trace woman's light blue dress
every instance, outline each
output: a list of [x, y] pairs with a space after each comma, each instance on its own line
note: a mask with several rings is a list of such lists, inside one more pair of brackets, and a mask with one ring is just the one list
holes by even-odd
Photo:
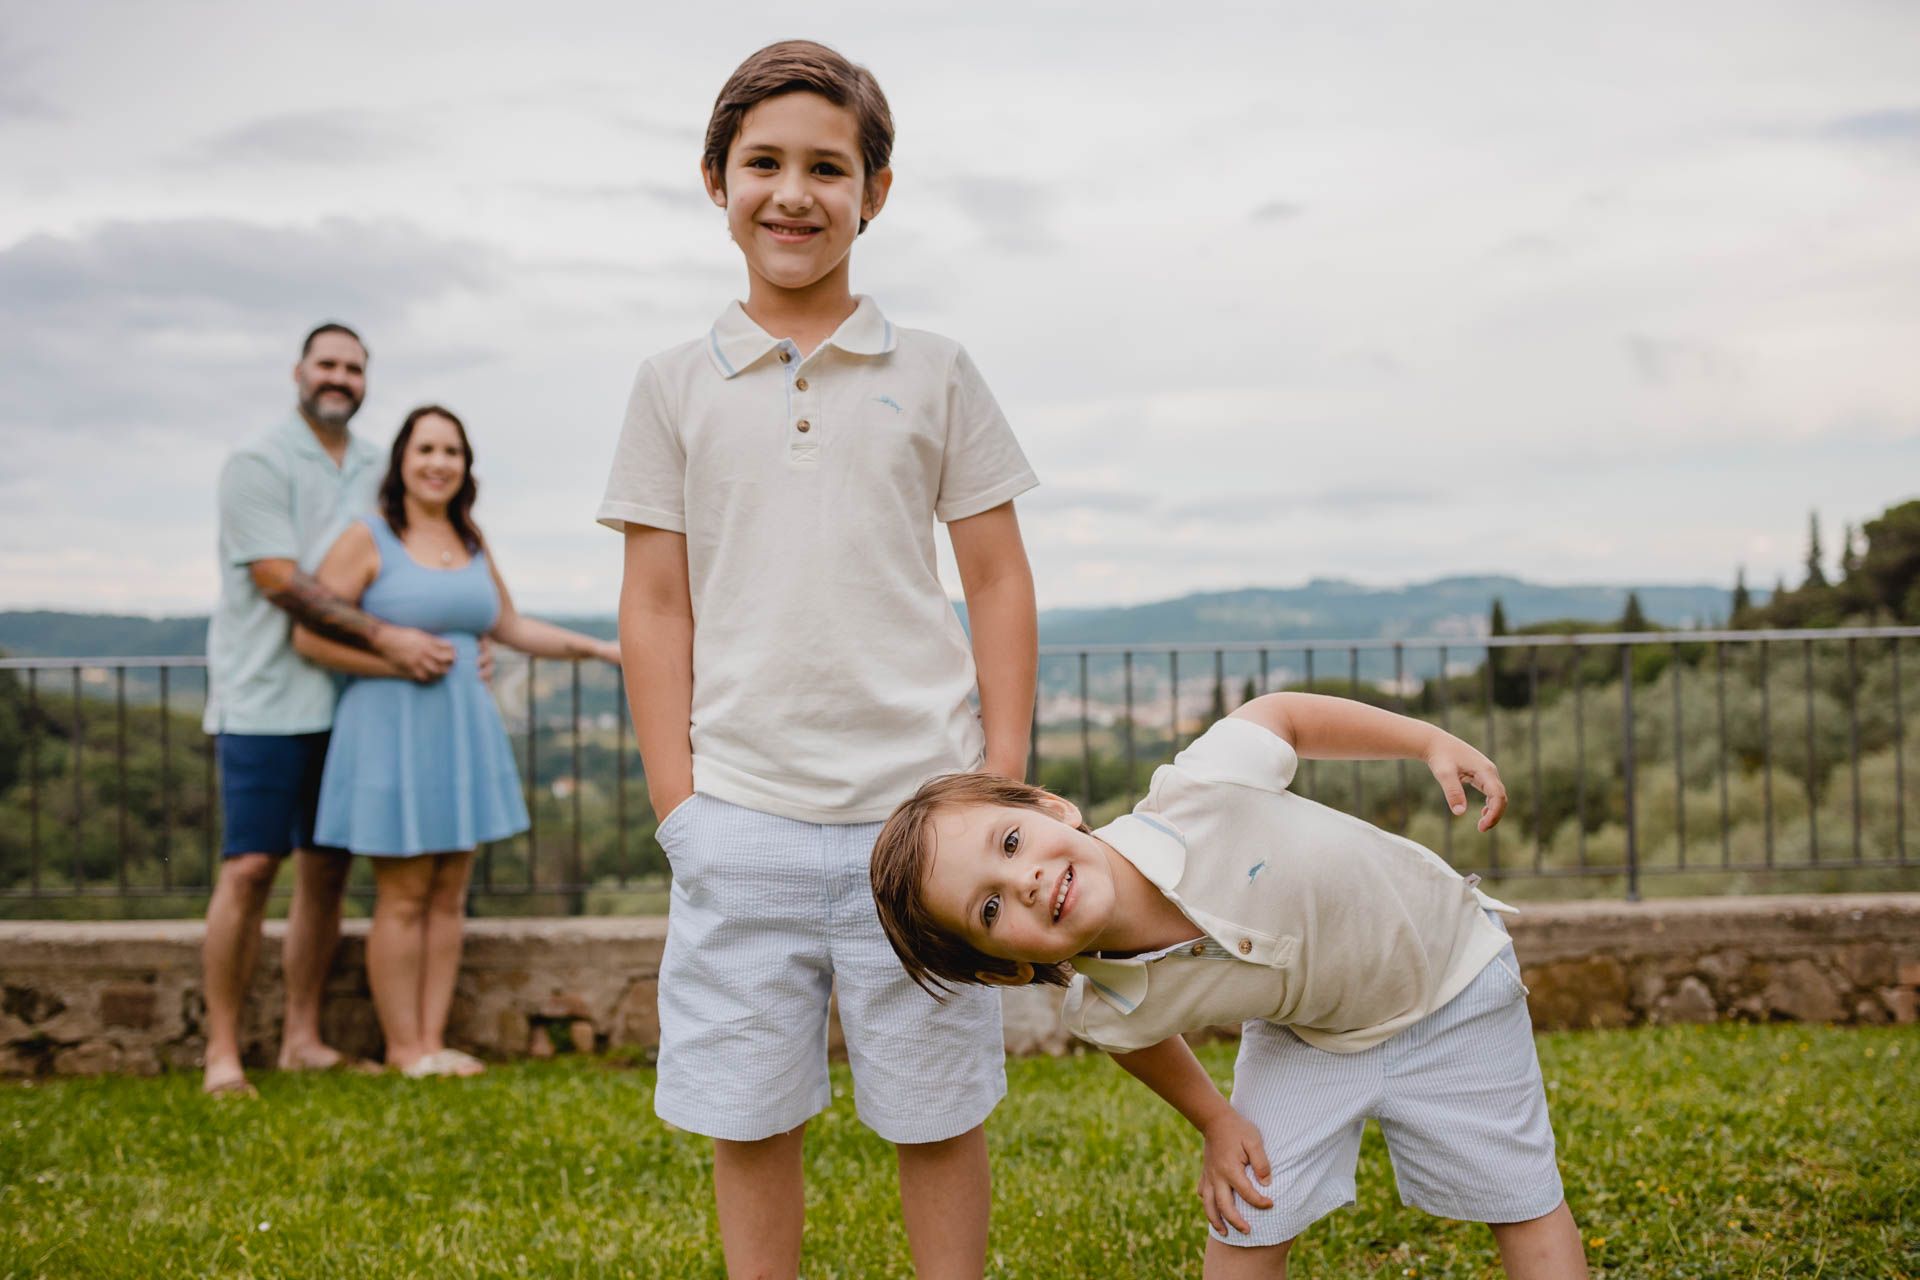
[[476, 552], [464, 568], [439, 570], [419, 565], [381, 517], [362, 517], [379, 547], [380, 571], [359, 602], [362, 608], [382, 620], [439, 634], [454, 645], [457, 660], [444, 677], [430, 684], [390, 678], [352, 678], [338, 700], [319, 801], [315, 843], [373, 856], [408, 856], [464, 850], [525, 831], [529, 824], [512, 750], [496, 706], [477, 669], [478, 640], [498, 618], [499, 598], [484, 553]]

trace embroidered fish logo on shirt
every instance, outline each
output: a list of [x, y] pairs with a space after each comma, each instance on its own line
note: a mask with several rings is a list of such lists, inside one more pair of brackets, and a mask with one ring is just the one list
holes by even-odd
[[1253, 865], [1247, 872], [1250, 884], [1264, 868], [1267, 864], [1265, 860]]
[[878, 402], [892, 409], [897, 413], [903, 412], [902, 406], [890, 396], [882, 395], [873, 398]]

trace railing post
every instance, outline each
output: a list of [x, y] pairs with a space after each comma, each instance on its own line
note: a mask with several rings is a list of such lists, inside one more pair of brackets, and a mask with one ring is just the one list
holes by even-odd
[[1082, 797], [1084, 810], [1091, 811], [1093, 804], [1093, 783], [1090, 738], [1090, 703], [1088, 669], [1088, 654], [1084, 650], [1079, 654], [1078, 675], [1080, 702], [1080, 735], [1082, 751]]
[[1626, 899], [1631, 902], [1640, 900], [1635, 797], [1636, 785], [1632, 645], [1621, 644], [1621, 656], [1623, 713], [1622, 736], [1622, 756], [1624, 787], [1625, 847], [1626, 871]]

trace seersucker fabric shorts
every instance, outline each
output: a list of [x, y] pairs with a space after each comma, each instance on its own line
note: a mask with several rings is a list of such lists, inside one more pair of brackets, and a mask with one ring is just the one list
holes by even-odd
[[658, 1117], [683, 1129], [721, 1139], [750, 1142], [788, 1131], [826, 1108], [832, 1100], [827, 1061], [829, 999], [835, 992], [861, 1121], [889, 1142], [920, 1143], [951, 1139], [981, 1124], [1007, 1090], [999, 993], [990, 987], [967, 987], [938, 1003], [907, 976], [880, 928], [868, 880], [871, 849], [881, 824], [821, 825], [792, 820], [696, 794], [671, 812], [656, 833], [674, 871], [658, 1001], [661, 1029], [655, 1105]]
[[1258, 1247], [1291, 1240], [1319, 1217], [1355, 1201], [1355, 1172], [1365, 1120], [1377, 1119], [1386, 1142], [1402, 1202], [1443, 1217], [1490, 1223], [1527, 1221], [1553, 1211], [1564, 1198], [1542, 1080], [1517, 962], [1510, 943], [1457, 997], [1393, 1037], [1360, 1053], [1338, 1054], [1311, 1047], [1285, 1027], [1258, 1020], [1244, 1025], [1231, 1104], [1260, 1129], [1273, 1174], [1264, 1189], [1274, 1202], [1271, 1209], [1258, 1210], [1235, 1199], [1252, 1232], [1212, 1233], [1229, 1244]]

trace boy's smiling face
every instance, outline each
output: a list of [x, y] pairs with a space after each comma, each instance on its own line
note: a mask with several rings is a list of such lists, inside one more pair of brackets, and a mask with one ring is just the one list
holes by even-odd
[[981, 805], [948, 808], [935, 813], [930, 821], [932, 849], [922, 888], [925, 908], [937, 923], [961, 936], [982, 953], [1009, 960], [1051, 964], [1096, 949], [1098, 940], [1112, 923], [1117, 900], [1109, 850], [1101, 841], [1077, 829], [1081, 817], [1070, 803], [1052, 797], [1053, 813], [1013, 806]]
[[784, 291], [804, 291], [845, 272], [848, 256], [862, 220], [876, 216], [885, 202], [892, 171], [864, 172], [856, 114], [818, 94], [798, 90], [765, 100], [746, 113], [726, 156], [723, 186], [710, 171], [704, 176], [710, 197], [727, 212], [730, 233], [743, 252], [754, 280]]

